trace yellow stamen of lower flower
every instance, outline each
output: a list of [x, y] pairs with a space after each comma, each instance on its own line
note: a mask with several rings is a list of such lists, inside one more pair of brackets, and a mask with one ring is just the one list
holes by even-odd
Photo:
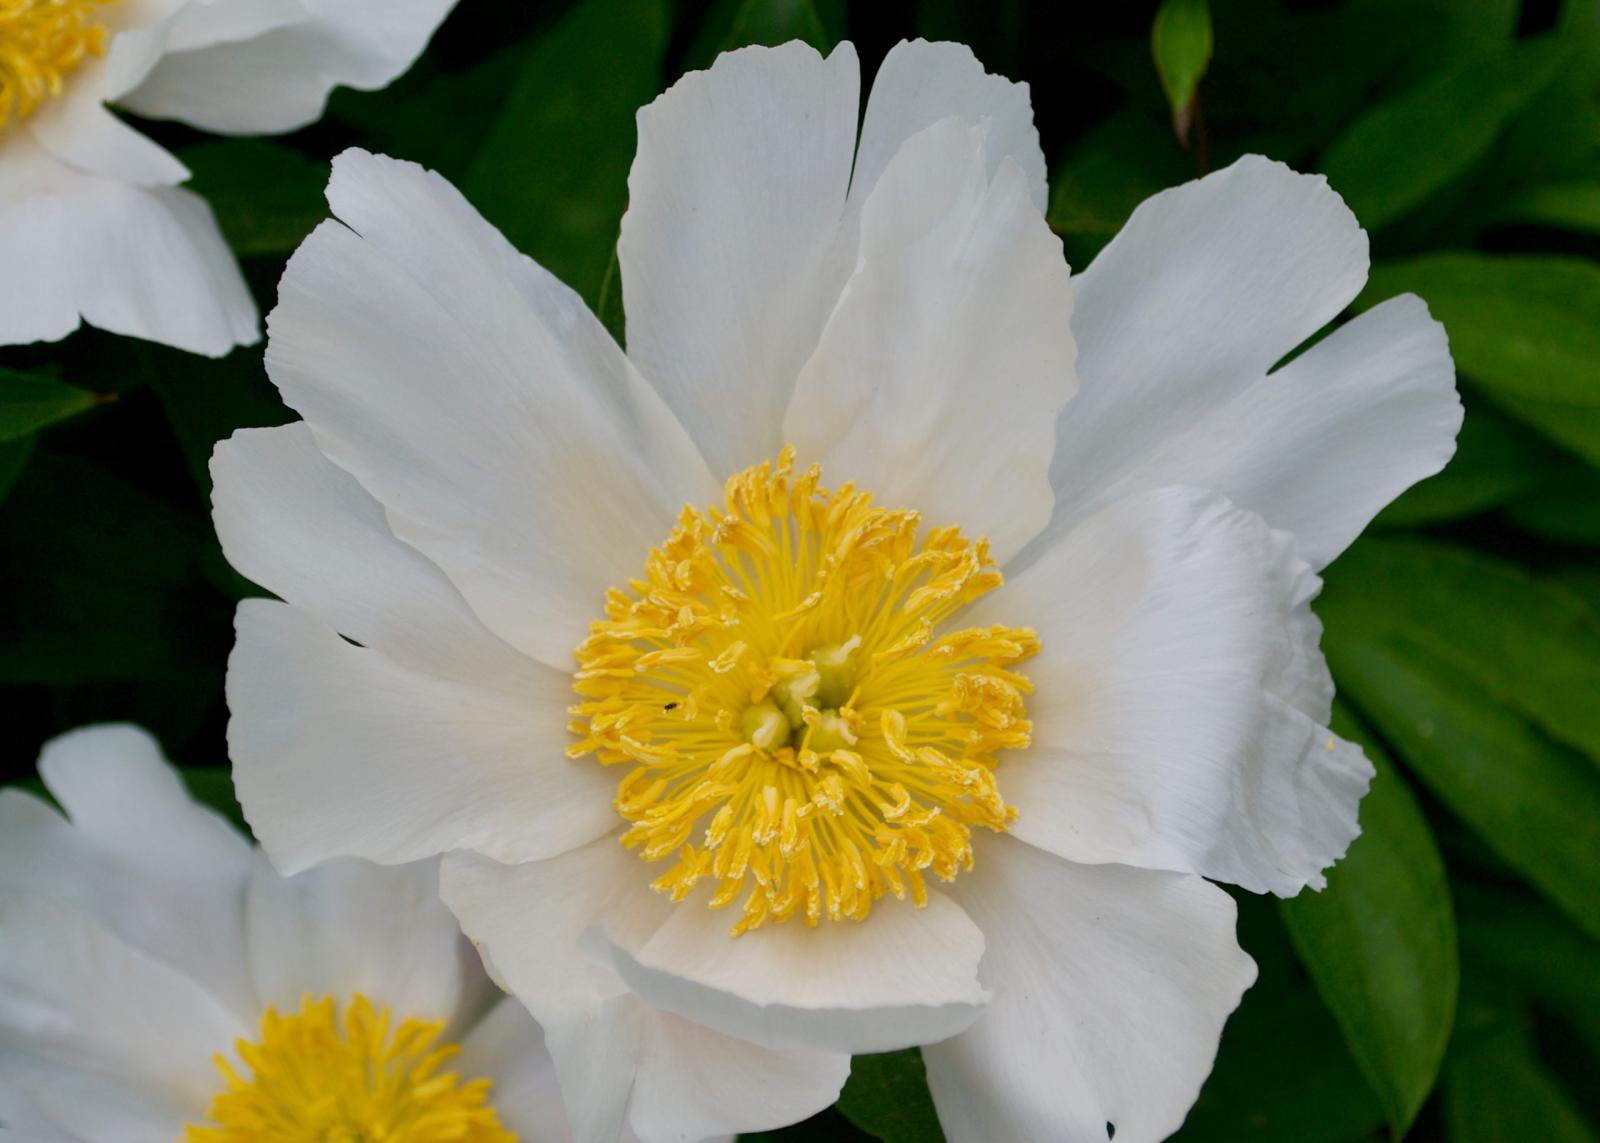
[[956, 528], [933, 528], [919, 545], [917, 512], [882, 508], [854, 486], [822, 489], [816, 465], [795, 478], [791, 448], [775, 463], [763, 463], [728, 480], [724, 509], [685, 508], [667, 541], [649, 554], [642, 577], [608, 593], [606, 613], [578, 649], [570, 754], [631, 767], [619, 784], [615, 808], [631, 825], [621, 840], [648, 862], [672, 860], [652, 886], [681, 901], [704, 879], [716, 885], [707, 904], [723, 908], [745, 895], [733, 936], [770, 921], [864, 920], [885, 893], [924, 904], [926, 871], [948, 881], [973, 864], [972, 827], [1004, 831], [1017, 814], [1001, 797], [994, 774], [999, 750], [1026, 748], [1032, 734], [1023, 699], [1032, 686], [1013, 666], [1039, 649], [1032, 629], [996, 626], [952, 629], [951, 618], [1002, 582], [983, 540], [967, 541]]
[[463, 1081], [442, 1066], [461, 1049], [453, 1044], [436, 1045], [444, 1023], [407, 1018], [394, 1028], [388, 1007], [378, 1008], [358, 993], [341, 1016], [334, 999], [304, 1000], [300, 1012], [285, 1016], [268, 1007], [258, 1042], [237, 1041], [236, 1052], [250, 1074], [247, 1079], [225, 1057], [216, 1058], [226, 1086], [212, 1101], [209, 1124], [187, 1126], [184, 1143], [514, 1143], [518, 1137], [504, 1129], [488, 1100], [490, 1080]]
[[90, 56], [104, 56], [109, 30], [96, 19], [97, 10], [119, 0], [0, 0], [0, 129], [12, 118], [27, 118], [46, 98], [61, 93], [64, 78]]

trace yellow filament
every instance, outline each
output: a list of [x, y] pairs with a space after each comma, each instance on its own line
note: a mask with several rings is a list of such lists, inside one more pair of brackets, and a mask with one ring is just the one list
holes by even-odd
[[26, 118], [48, 97], [61, 93], [64, 77], [80, 65], [87, 56], [103, 56], [109, 36], [106, 27], [95, 19], [96, 10], [118, 0], [0, 0], [0, 129], [10, 120]]
[[517, 1137], [503, 1128], [488, 1100], [490, 1080], [463, 1081], [440, 1068], [460, 1050], [453, 1044], [435, 1045], [443, 1022], [408, 1019], [392, 1029], [388, 1007], [378, 1008], [358, 993], [341, 1017], [333, 998], [305, 999], [299, 1012], [286, 1016], [269, 1007], [257, 1042], [238, 1041], [235, 1049], [251, 1075], [246, 1079], [223, 1057], [216, 1058], [226, 1086], [212, 1101], [208, 1125], [186, 1127], [185, 1143], [514, 1143]]
[[685, 509], [667, 541], [647, 558], [643, 577], [608, 593], [606, 613], [578, 648], [570, 755], [630, 766], [618, 787], [615, 809], [631, 826], [621, 839], [647, 862], [672, 861], [652, 886], [681, 901], [704, 879], [716, 885], [707, 904], [721, 909], [745, 894], [734, 936], [772, 920], [864, 920], [884, 893], [926, 903], [925, 871], [948, 881], [972, 865], [972, 827], [1003, 831], [1016, 816], [995, 785], [998, 751], [1027, 747], [1031, 731], [1022, 700], [1032, 687], [1012, 666], [1038, 651], [1031, 629], [999, 626], [948, 629], [951, 617], [1002, 582], [983, 539], [969, 543], [956, 528], [934, 528], [918, 546], [918, 513], [878, 507], [850, 484], [828, 492], [816, 466], [794, 478], [791, 448], [775, 464], [765, 463], [729, 479], [724, 509]]

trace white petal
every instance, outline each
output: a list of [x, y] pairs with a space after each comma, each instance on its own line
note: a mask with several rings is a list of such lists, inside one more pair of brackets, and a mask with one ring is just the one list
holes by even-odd
[[1280, 529], [1294, 533], [1299, 553], [1315, 568], [1325, 567], [1354, 540], [1376, 513], [1412, 484], [1440, 470], [1453, 454], [1463, 415], [1445, 332], [1418, 297], [1407, 295], [1390, 300], [1355, 319], [1230, 401], [1171, 434], [1157, 456], [1139, 470], [1137, 480], [1147, 486], [1178, 481], [1217, 489]]
[[639, 1065], [629, 1106], [629, 1124], [642, 1143], [680, 1143], [783, 1127], [823, 1110], [836, 1100], [850, 1072], [850, 1056], [843, 1053], [767, 1049], [730, 1037], [668, 1013], [657, 1012], [644, 1024]]
[[573, 1138], [553, 1064], [540, 1027], [520, 1002], [509, 997], [500, 1000], [461, 1040], [461, 1051], [450, 1066], [465, 1079], [489, 1078], [492, 1082], [489, 1100], [506, 1129], [529, 1143], [568, 1143]]
[[443, 178], [411, 165], [350, 150], [336, 159], [328, 197], [341, 221], [322, 224], [291, 258], [270, 323], [267, 369], [289, 403], [306, 417], [322, 450], [382, 502], [395, 535], [423, 552], [444, 570], [491, 629], [521, 649], [563, 669], [602, 605], [605, 588], [638, 574], [648, 550], [664, 538], [684, 502], [706, 503], [717, 491], [685, 433], [576, 295], [510, 247]]
[[[1058, 539], [1075, 520], [1120, 495], [1172, 481], [1200, 483], [1199, 479], [1162, 470], [1147, 477], [1145, 467], [1158, 464], [1172, 441], [1265, 377], [1271, 367], [1343, 310], [1365, 282], [1368, 266], [1367, 238], [1349, 210], [1321, 176], [1302, 175], [1256, 156], [1247, 156], [1222, 171], [1154, 196], [1139, 207], [1119, 234], [1077, 280], [1073, 331], [1078, 341], [1080, 391], [1061, 416], [1052, 472], [1058, 507], [1047, 537]], [[1211, 432], [1196, 438], [1219, 452], [1227, 445]], [[1296, 520], [1272, 520], [1276, 526], [1294, 529]]]
[[675, 908], [652, 935], [608, 932], [613, 961], [621, 978], [645, 1001], [745, 1040], [775, 1048], [806, 1048], [855, 1053], [891, 1050], [944, 1038], [972, 1024], [988, 997], [976, 978], [984, 937], [961, 909], [946, 896], [931, 890], [925, 909], [894, 901], [881, 902], [866, 923], [830, 923], [812, 929], [798, 923], [768, 925], [735, 939], [728, 934], [729, 919], [693, 898]]
[[[94, 1138], [146, 1138], [152, 1117], [165, 1126], [167, 1140], [179, 1136], [183, 1123], [203, 1116], [213, 1094], [223, 1086], [212, 1060], [245, 1029], [197, 983], [121, 941], [86, 913], [39, 898], [5, 893], [0, 899], [0, 1065], [0, 1084], [13, 1095], [24, 1089], [48, 1116], [69, 1129]], [[114, 1134], [105, 1130], [119, 1113], [138, 1119]]]
[[453, 1021], [465, 994], [472, 962], [467, 959], [455, 918], [438, 898], [436, 860], [388, 868], [353, 859], [331, 861], [288, 879], [278, 874], [262, 855], [258, 856], [248, 893], [249, 960], [263, 1003], [297, 1011], [303, 997], [333, 997], [342, 1004], [359, 992], [378, 1005], [388, 1005], [396, 1017]]
[[887, 53], [875, 76], [863, 120], [850, 193], [853, 206], [858, 210], [904, 142], [946, 117], [987, 120], [989, 176], [994, 176], [1005, 159], [1012, 158], [1024, 174], [1028, 195], [1041, 215], [1049, 202], [1046, 166], [1032, 114], [1028, 85], [987, 73], [967, 45], [918, 40], [899, 43]]
[[[469, 853], [449, 853], [441, 863], [441, 892], [502, 983], [525, 1003], [543, 1027], [577, 1139], [615, 1138], [625, 1121], [648, 1143], [774, 1127], [823, 1108], [835, 1098], [849, 1068], [843, 1053], [768, 1050], [651, 1008], [632, 995], [588, 933], [599, 919], [614, 932], [644, 938], [678, 907], [649, 889], [649, 869], [609, 836], [551, 860], [506, 867]], [[738, 1094], [728, 1084], [758, 1084]]]
[[1151, 1143], [1178, 1129], [1212, 1066], [1224, 1022], [1256, 975], [1254, 963], [1236, 944], [1234, 904], [1223, 891], [1197, 878], [1114, 866], [1078, 867], [1002, 837], [983, 837], [974, 870], [958, 879], [952, 890], [984, 929], [988, 942], [983, 971], [995, 999], [972, 1030], [922, 1050], [941, 1123], [951, 1143], [1004, 1139], [1039, 1143], [1104, 1140], [1112, 1123], [1117, 1143]]
[[303, 0], [230, 0], [220, 3], [191, 3], [186, 0], [160, 0], [156, 3], [130, 4], [124, 2], [109, 14], [114, 21], [128, 8], [144, 8], [117, 31], [107, 52], [106, 100], [114, 102], [140, 85], [168, 52], [191, 50], [250, 39], [266, 32], [313, 18]]
[[172, 186], [187, 179], [190, 171], [167, 150], [114, 115], [103, 103], [110, 82], [105, 59], [90, 59], [75, 71], [62, 98], [46, 100], [24, 123], [22, 128], [40, 147], [81, 173], [107, 177], [123, 183], [152, 187]]
[[838, 293], [828, 256], [845, 207], [859, 105], [859, 71], [854, 49], [844, 43], [825, 60], [801, 43], [774, 48], [747, 48], [723, 54], [708, 71], [690, 73], [638, 114], [639, 144], [629, 180], [630, 198], [618, 248], [625, 302], [629, 355], [663, 395], [690, 431], [718, 478], [777, 454], [783, 408]]
[[1025, 666], [1036, 688], [1028, 703], [1035, 730], [1032, 747], [1005, 760], [1000, 787], [1021, 815], [1011, 830], [1017, 837], [1068, 859], [1185, 871], [1284, 896], [1324, 882], [1321, 871], [1341, 855], [1358, 832], [1356, 810], [1373, 772], [1358, 748], [1334, 738], [1300, 707], [1324, 713], [1331, 689], [1314, 641], [1320, 629], [1308, 609], [1318, 581], [1294, 554], [1292, 538], [1210, 492], [1172, 487], [1130, 497], [1086, 520], [985, 604], [980, 618], [1032, 625], [1040, 634], [1043, 650]]
[[0, 166], [0, 345], [59, 339], [77, 328], [81, 318], [108, 331], [148, 339], [209, 356], [219, 356], [258, 337], [255, 305], [208, 207], [198, 196], [177, 188], [143, 188], [78, 172], [42, 151], [24, 135], [8, 139]]
[[216, 20], [184, 29], [186, 35], [121, 103], [133, 112], [153, 118], [177, 119], [199, 128], [225, 134], [279, 133], [296, 129], [320, 119], [330, 91], [337, 85], [372, 91], [384, 87], [410, 67], [456, 0], [320, 0], [305, 7], [309, 18], [287, 23], [270, 11], [250, 13], [256, 35], [244, 39], [245, 21]]
[[257, 600], [240, 604], [237, 641], [228, 670], [229, 738], [236, 787], [247, 817], [278, 868], [291, 875], [332, 856], [357, 856], [392, 865], [464, 847], [509, 860], [527, 860], [562, 852], [614, 826], [614, 778], [592, 763], [564, 758], [569, 679], [554, 669], [518, 678], [516, 690], [470, 687], [411, 671], [370, 649], [357, 648], [286, 604]]
[[148, 734], [130, 725], [104, 725], [73, 731], [47, 743], [38, 762], [43, 781], [71, 819], [70, 824], [44, 803], [18, 790], [0, 791], [0, 882], [7, 891], [38, 895], [88, 912], [120, 938], [196, 981], [242, 1019], [251, 1019], [257, 1004], [245, 961], [243, 897], [251, 861], [249, 844], [217, 814], [193, 801]]
[[785, 421], [784, 438], [797, 446], [802, 461], [819, 460], [830, 485], [853, 479], [887, 506], [916, 508], [933, 525], [957, 524], [990, 540], [1000, 561], [1015, 553], [1050, 520], [1053, 499], [1048, 476], [1057, 415], [1073, 391], [1072, 291], [1060, 244], [1031, 200], [1022, 170], [1008, 159], [990, 183], [983, 126], [948, 118], [905, 143], [877, 184], [863, 213], [859, 264], [798, 383]]
[[513, 688], [526, 684], [536, 689], [548, 669], [527, 659], [484, 628], [451, 581], [420, 552], [394, 538], [382, 508], [351, 475], [318, 451], [308, 427], [300, 423], [273, 428], [241, 430], [216, 446], [211, 464], [213, 517], [225, 554], [240, 572], [315, 616], [323, 625], [406, 666], [452, 681]]
[[24, 1093], [14, 1101], [7, 1098], [8, 1094], [0, 1087], [0, 1141], [7, 1143], [93, 1143], [80, 1135], [69, 1131], [50, 1118]]

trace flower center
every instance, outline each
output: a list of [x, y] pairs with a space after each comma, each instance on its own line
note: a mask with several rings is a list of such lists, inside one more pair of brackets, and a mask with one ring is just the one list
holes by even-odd
[[321, 1143], [516, 1143], [516, 1136], [505, 1130], [487, 1100], [490, 1080], [478, 1079], [463, 1083], [455, 1073], [439, 1070], [460, 1048], [454, 1044], [435, 1045], [444, 1023], [409, 1019], [392, 1029], [390, 1012], [357, 993], [342, 1017], [333, 998], [305, 999], [299, 1012], [285, 1017], [268, 1007], [258, 1042], [237, 1041], [236, 1052], [252, 1074], [246, 1079], [220, 1055], [216, 1062], [226, 1086], [212, 1101], [209, 1125], [186, 1127], [185, 1143], [265, 1143], [282, 1140], [315, 1140]]
[[108, 35], [106, 27], [95, 19], [96, 10], [118, 0], [0, 0], [0, 129], [13, 117], [19, 120], [28, 117], [46, 98], [61, 93], [64, 77], [80, 65], [86, 56], [101, 56], [105, 52]]
[[1001, 626], [949, 629], [952, 615], [1002, 583], [983, 539], [969, 543], [956, 528], [933, 528], [919, 547], [917, 512], [873, 506], [870, 495], [847, 484], [834, 493], [820, 487], [817, 466], [792, 479], [792, 449], [765, 463], [729, 479], [724, 510], [685, 508], [665, 544], [651, 552], [641, 578], [608, 593], [606, 615], [577, 649], [572, 754], [628, 766], [614, 805], [631, 826], [620, 839], [648, 862], [673, 860], [652, 887], [681, 901], [706, 877], [716, 884], [709, 907], [729, 906], [750, 886], [732, 934], [793, 917], [863, 920], [885, 892], [925, 904], [925, 870], [947, 881], [972, 864], [972, 827], [1004, 831], [1016, 816], [995, 785], [997, 751], [1027, 747], [1031, 730], [1022, 701], [1031, 684], [1010, 667], [1038, 650], [1033, 630]]

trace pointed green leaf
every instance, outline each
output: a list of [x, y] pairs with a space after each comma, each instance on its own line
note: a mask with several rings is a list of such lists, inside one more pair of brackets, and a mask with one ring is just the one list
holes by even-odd
[[1577, 231], [1600, 234], [1600, 179], [1549, 183], [1531, 188], [1505, 204], [1499, 216], [1506, 221], [1529, 222]]
[[1453, 1023], [1459, 974], [1456, 928], [1443, 861], [1427, 822], [1405, 781], [1367, 731], [1346, 712], [1337, 709], [1333, 726], [1338, 733], [1360, 744], [1378, 771], [1360, 810], [1361, 833], [1343, 859], [1328, 874], [1328, 885], [1321, 893], [1306, 891], [1280, 905], [1289, 936], [1369, 1084], [1382, 1103], [1391, 1127], [1398, 1137], [1409, 1128], [1434, 1085]]
[[853, 1058], [850, 1077], [836, 1105], [852, 1123], [886, 1143], [941, 1143], [944, 1139], [927, 1085], [925, 1069], [919, 1050], [914, 1048], [895, 1052], [860, 1056]]
[[465, 194], [511, 242], [580, 293], [592, 307], [596, 302], [611, 258], [627, 196], [627, 177], [635, 147], [635, 112], [658, 93], [669, 26], [663, 0], [583, 0], [537, 41], [522, 63], [501, 108], [461, 183]]
[[1180, 140], [1187, 144], [1199, 84], [1206, 72], [1213, 50], [1213, 29], [1208, 0], [1163, 0], [1152, 25], [1151, 44], [1155, 65], [1172, 114], [1173, 127]]
[[1459, 546], [1414, 539], [1372, 537], [1356, 545], [1327, 572], [1328, 590], [1319, 609], [1331, 625], [1379, 638], [1400, 635], [1468, 676], [1496, 705], [1518, 713], [1573, 748], [1588, 752], [1599, 767], [1600, 761], [1600, 628], [1591, 609], [1565, 586], [1530, 573], [1518, 566]]
[[104, 399], [96, 394], [64, 384], [52, 378], [0, 369], [0, 443], [17, 440], [93, 406]]
[[1550, 36], [1539, 40], [1478, 53], [1460, 60], [1358, 118], [1328, 150], [1320, 167], [1366, 228], [1375, 230], [1405, 215], [1466, 172], [1487, 154], [1504, 127], [1556, 76], [1565, 46]]
[[1600, 934], [1600, 774], [1591, 761], [1547, 737], [1500, 703], [1470, 676], [1399, 630], [1377, 635], [1330, 608], [1325, 646], [1342, 691], [1395, 749], [1398, 757], [1503, 859], [1589, 933]]
[[1419, 293], [1448, 331], [1451, 351], [1458, 368], [1503, 408], [1590, 460], [1600, 464], [1600, 266], [1583, 258], [1542, 255], [1489, 255], [1473, 253], [1444, 253], [1409, 260], [1377, 263], [1356, 306], [1367, 306], [1404, 291]]

